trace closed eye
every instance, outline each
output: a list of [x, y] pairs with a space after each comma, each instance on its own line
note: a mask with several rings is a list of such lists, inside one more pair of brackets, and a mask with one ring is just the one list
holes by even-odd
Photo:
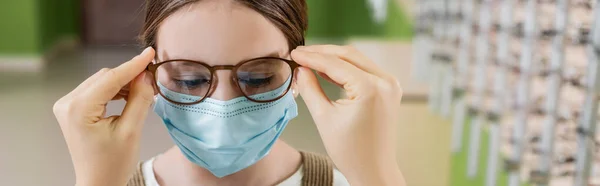
[[239, 78], [239, 82], [245, 84], [250, 87], [261, 87], [269, 85], [272, 81], [274, 77], [275, 76], [268, 76], [270, 77], [252, 78]]
[[181, 78], [183, 79], [172, 78], [172, 81], [177, 87], [187, 89], [189, 90], [197, 88], [208, 85], [210, 80], [206, 78], [199, 78], [189, 79]]

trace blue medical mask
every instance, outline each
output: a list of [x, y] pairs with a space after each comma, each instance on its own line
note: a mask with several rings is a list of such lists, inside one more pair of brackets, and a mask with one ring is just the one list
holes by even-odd
[[[163, 120], [172, 138], [183, 154], [192, 162], [208, 170], [215, 176], [220, 178], [235, 173], [252, 165], [267, 155], [289, 121], [297, 116], [297, 106], [292, 93], [288, 91], [283, 97], [273, 102], [263, 103], [252, 102], [245, 97], [240, 97], [225, 101], [208, 98], [195, 105], [181, 105], [172, 103], [158, 95], [154, 110]], [[177, 93], [169, 90], [159, 84], [160, 88], [165, 96], [174, 101], [193, 100], [198, 100], [198, 97]], [[283, 93], [291, 82], [289, 78], [284, 85], [275, 90], [268, 92], [251, 96], [256, 98], [261, 97], [265, 99], [274, 98]]]

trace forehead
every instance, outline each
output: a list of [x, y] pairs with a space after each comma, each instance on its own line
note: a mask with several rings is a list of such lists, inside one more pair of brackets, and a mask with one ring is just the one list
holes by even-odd
[[213, 65], [232, 65], [247, 59], [266, 56], [273, 56], [286, 57], [289, 52], [286, 37], [277, 27], [259, 13], [237, 2], [228, 0], [204, 0], [181, 8], [162, 22], [157, 34], [157, 49], [159, 61], [174, 59], [184, 59], [200, 61]]

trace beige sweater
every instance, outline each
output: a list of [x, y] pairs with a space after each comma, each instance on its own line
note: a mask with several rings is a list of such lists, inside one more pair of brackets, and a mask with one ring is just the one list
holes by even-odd
[[[333, 164], [328, 157], [314, 153], [304, 152], [301, 151], [303, 168], [302, 171], [303, 171], [302, 186], [333, 186], [333, 179], [334, 181], [333, 170], [334, 172]], [[144, 178], [142, 172], [142, 162], [140, 162], [136, 170], [128, 182], [127, 186], [145, 186]]]

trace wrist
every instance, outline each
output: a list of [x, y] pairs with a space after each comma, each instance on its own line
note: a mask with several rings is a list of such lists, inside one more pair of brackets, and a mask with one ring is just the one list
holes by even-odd
[[116, 183], [112, 180], [96, 181], [88, 180], [77, 180], [75, 186], [125, 186], [128, 184]]
[[351, 185], [356, 186], [368, 186], [372, 185], [389, 186], [406, 186], [405, 181], [403, 176], [400, 170], [395, 162], [393, 163], [388, 163], [388, 165], [383, 167], [365, 167], [354, 170], [347, 178]]
[[[74, 185], [76, 186], [115, 186], [115, 185], [108, 183], [87, 183], [79, 182]], [[126, 186], [126, 184], [121, 185], [124, 186]]]
[[95, 182], [85, 181], [76, 181], [76, 182], [75, 186], [104, 186], [107, 184], [93, 183]]

